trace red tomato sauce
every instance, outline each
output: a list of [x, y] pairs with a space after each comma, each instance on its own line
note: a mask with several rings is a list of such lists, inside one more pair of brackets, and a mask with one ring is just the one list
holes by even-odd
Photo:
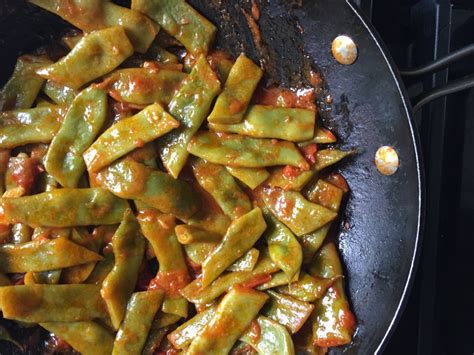
[[175, 297], [180, 296], [179, 290], [183, 288], [189, 283], [190, 279], [187, 270], [175, 270], [177, 271], [163, 272], [158, 272], [157, 276], [151, 280], [148, 286], [148, 290], [162, 289], [168, 296]]

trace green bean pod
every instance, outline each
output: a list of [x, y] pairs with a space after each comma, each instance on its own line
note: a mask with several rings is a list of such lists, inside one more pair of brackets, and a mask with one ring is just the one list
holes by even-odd
[[280, 293], [289, 295], [299, 300], [306, 302], [313, 302], [321, 298], [325, 294], [327, 290], [340, 276], [336, 276], [331, 278], [314, 277], [306, 273], [302, 273], [300, 276], [298, 281], [293, 282], [289, 285], [282, 286], [277, 288], [277, 291]]
[[235, 286], [224, 297], [218, 306], [214, 316], [199, 335], [192, 340], [187, 352], [190, 355], [205, 354], [225, 354], [229, 352], [234, 344], [250, 324], [268, 299], [266, 294], [247, 288]]
[[[243, 118], [255, 90], [263, 74], [262, 70], [248, 58], [242, 53], [232, 67], [228, 76], [222, 92], [218, 97], [213, 110], [207, 120], [212, 124], [221, 124], [226, 125], [237, 124], [241, 122]], [[214, 130], [220, 130], [218, 127]]]
[[82, 156], [83, 152], [91, 145], [105, 122], [107, 110], [107, 97], [105, 91], [91, 87], [82, 91], [74, 100], [71, 105], [57, 134], [52, 141], [44, 161], [46, 171], [51, 175], [64, 187], [76, 187], [80, 178], [86, 169], [86, 165]]
[[276, 188], [281, 188], [285, 190], [297, 191], [301, 191], [313, 178], [316, 174], [316, 170], [310, 170], [304, 171], [296, 170], [293, 174], [293, 170], [287, 173], [286, 167], [277, 167], [272, 171], [270, 176], [266, 182], [266, 185]]
[[96, 175], [95, 180], [102, 186], [121, 198], [138, 200], [151, 207], [155, 208], [164, 213], [171, 213], [181, 218], [190, 218], [199, 208], [199, 197], [189, 184], [183, 180], [179, 180], [173, 179], [170, 175], [158, 170], [151, 169], [146, 166], [131, 159], [124, 159], [116, 163], [101, 171]]
[[303, 325], [310, 316], [315, 306], [309, 303], [301, 301], [290, 296], [281, 294], [273, 291], [266, 291], [270, 296], [270, 302], [265, 307], [262, 313], [266, 316], [283, 325], [293, 334], [297, 332]]
[[109, 330], [95, 322], [91, 321], [85, 321], [81, 322], [48, 322], [40, 323], [41, 327], [56, 335], [61, 339], [68, 343], [76, 351], [84, 355], [110, 355], [112, 351], [114, 342], [114, 338]]
[[246, 253], [227, 268], [227, 271], [241, 271], [252, 272], [255, 267], [257, 263], [259, 258], [260, 252], [257, 248], [253, 248], [246, 252]]
[[252, 329], [241, 335], [240, 340], [252, 346], [257, 351], [259, 355], [275, 354], [286, 355], [294, 355], [295, 353], [293, 342], [290, 335], [285, 327], [277, 322], [269, 318], [263, 316], [259, 316], [256, 321], [259, 327], [259, 332], [257, 333]]
[[207, 53], [216, 33], [216, 27], [209, 21], [183, 0], [154, 1], [152, 2], [145, 0], [132, 0], [132, 8], [145, 14], [156, 22], [169, 34], [176, 38], [190, 52], [195, 56]]
[[33, 233], [32, 229], [28, 225], [20, 223], [19, 223], [12, 225], [12, 243], [15, 244], [20, 244], [30, 242], [32, 239], [32, 233]]
[[108, 129], [85, 151], [83, 156], [89, 172], [96, 172], [105, 167], [114, 161], [135, 149], [165, 134], [178, 127], [179, 123], [158, 104], [154, 104], [147, 107], [134, 116], [124, 119], [116, 123]]
[[[205, 260], [215, 249], [217, 247], [217, 243], [201, 242], [188, 244], [183, 245], [183, 247], [187, 257], [194, 263], [201, 266]], [[222, 235], [220, 238], [222, 241]]]
[[194, 243], [219, 243], [222, 239], [222, 235], [217, 233], [203, 230], [195, 227], [183, 224], [175, 226], [175, 231], [177, 238], [180, 243], [184, 245]]
[[98, 262], [91, 273], [85, 281], [85, 283], [99, 285], [101, 285], [107, 276], [112, 270], [115, 264], [115, 258], [113, 253], [105, 253], [103, 259]]
[[[274, 274], [273, 273], [271, 280], [268, 281], [256, 287], [257, 290], [262, 291], [275, 288], [281, 286], [288, 285], [289, 283], [288, 277], [286, 273], [282, 272], [278, 272]], [[297, 274], [289, 281], [293, 282], [297, 281], [299, 277], [299, 274]]]
[[264, 168], [242, 168], [226, 166], [227, 171], [236, 178], [246, 185], [252, 189], [254, 189], [264, 182], [271, 174]]
[[139, 12], [123, 7], [117, 5], [108, 0], [98, 1], [90, 1], [72, 0], [65, 3], [61, 0], [28, 0], [32, 3], [58, 15], [78, 28], [86, 32], [90, 32], [114, 26], [123, 26], [129, 39], [132, 43], [135, 50], [142, 53], [146, 52], [159, 30], [159, 27], [147, 17]]
[[185, 79], [178, 92], [173, 98], [168, 106], [170, 113], [181, 123], [180, 127], [160, 140], [159, 144], [160, 150], [159, 150], [164, 166], [173, 177], [177, 178], [185, 164], [189, 154], [187, 148], [189, 142], [197, 131], [204, 121], [211, 107], [212, 102], [220, 90], [220, 83], [204, 56], [200, 56], [188, 77]]
[[46, 79], [51, 80], [69, 87], [73, 89], [78, 89], [87, 83], [111, 71], [121, 64], [125, 59], [133, 54], [133, 48], [123, 28], [118, 26], [108, 28], [101, 30], [92, 32], [84, 36], [74, 48], [64, 57], [55, 63], [41, 68], [36, 71], [37, 74]]
[[325, 239], [329, 232], [332, 223], [328, 223], [328, 224], [320, 228], [315, 231], [308, 234], [303, 235], [299, 239], [303, 249], [303, 262], [306, 264], [310, 263], [314, 255], [319, 249], [322, 245]]
[[151, 329], [146, 342], [142, 351], [142, 355], [155, 355], [159, 347], [169, 330], [168, 326], [163, 328], [153, 328]]
[[17, 198], [4, 198], [0, 199], [0, 208], [4, 214], [1, 219], [8, 223], [24, 223], [30, 226], [35, 227], [43, 226], [48, 227], [64, 227], [109, 224], [119, 223], [123, 214], [128, 206], [128, 202], [115, 196], [108, 191], [101, 188], [75, 189], [63, 188], [30, 196], [26, 196]]
[[47, 80], [43, 88], [43, 92], [53, 101], [58, 105], [69, 105], [74, 99], [77, 96], [78, 92], [73, 89], [50, 80]]
[[13, 148], [24, 145], [34, 143], [50, 143], [60, 128], [63, 119], [66, 112], [63, 106], [51, 106], [47, 107], [42, 107], [24, 110], [10, 111], [0, 113], [0, 148]]
[[107, 306], [113, 326], [117, 330], [125, 314], [128, 301], [134, 290], [137, 281], [139, 269], [144, 257], [145, 247], [145, 240], [140, 233], [140, 228], [138, 222], [129, 208], [123, 215], [123, 220], [112, 239], [112, 246], [115, 257], [115, 263], [113, 268], [102, 283], [101, 294]]
[[107, 312], [100, 294], [100, 288], [94, 285], [85, 285], [81, 284], [73, 285], [47, 285], [34, 284], [30, 285], [8, 286], [0, 287], [0, 301], [4, 318], [32, 323], [49, 322], [74, 322], [91, 320], [95, 318], [103, 318], [107, 317]]
[[51, 63], [46, 57], [38, 56], [23, 55], [18, 58], [12, 75], [8, 81], [0, 91], [0, 111], [27, 109], [31, 108], [45, 80], [36, 74], [36, 70], [42, 66]]
[[231, 174], [222, 166], [207, 162], [201, 159], [194, 159], [192, 163], [193, 172], [196, 179], [202, 188], [208, 192], [215, 200], [224, 213], [233, 220], [247, 213], [252, 209], [252, 205], [247, 195], [240, 187]]
[[186, 78], [186, 74], [178, 71], [170, 70], [160, 70], [144, 68], [129, 68], [115, 71], [106, 78], [104, 83], [107, 87], [109, 93], [115, 100], [132, 104], [141, 105], [149, 105], [156, 103], [167, 106], [175, 95], [182, 81]]
[[260, 208], [256, 208], [233, 221], [222, 241], [212, 253], [204, 262], [202, 266], [202, 287], [206, 287], [213, 281], [228, 267], [252, 247], [266, 229], [266, 224]]
[[140, 354], [146, 342], [154, 317], [162, 303], [163, 295], [163, 291], [147, 291], [134, 293], [131, 297], [128, 303], [125, 318], [116, 336], [112, 353], [114, 355]]
[[335, 219], [337, 217], [337, 213], [317, 204], [311, 202], [307, 200], [298, 192], [290, 191], [286, 191], [276, 188], [265, 188], [262, 194], [263, 201], [267, 207], [276, 217], [293, 231], [298, 237], [314, 231]]
[[292, 165], [307, 170], [309, 165], [299, 151], [292, 142], [280, 141], [269, 139], [262, 139], [230, 134], [223, 134], [212, 132], [198, 132], [190, 141], [188, 145], [188, 150], [191, 154], [213, 163], [234, 167], [262, 168], [263, 167], [281, 165]]
[[355, 153], [352, 151], [343, 151], [336, 149], [325, 149], [319, 150], [316, 154], [316, 163], [313, 168], [318, 171], [335, 164]]

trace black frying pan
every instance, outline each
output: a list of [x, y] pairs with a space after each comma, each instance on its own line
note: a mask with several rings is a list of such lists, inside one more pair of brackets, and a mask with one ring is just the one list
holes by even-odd
[[[242, 51], [263, 64], [271, 79], [286, 86], [295, 87], [308, 84], [308, 74], [311, 68], [321, 71], [325, 79], [325, 89], [317, 95], [323, 124], [336, 133], [343, 148], [357, 148], [361, 153], [339, 167], [350, 184], [352, 191], [341, 226], [339, 246], [346, 269], [348, 291], [358, 322], [358, 329], [352, 344], [332, 353], [369, 354], [381, 351], [395, 326], [405, 302], [415, 267], [423, 214], [423, 171], [421, 166], [418, 142], [407, 97], [392, 60], [372, 27], [348, 0], [266, 0], [257, 1], [262, 15], [259, 24], [262, 35], [262, 46], [255, 44], [242, 10], [250, 11], [250, 0], [191, 0], [188, 1], [220, 28], [216, 44], [236, 56]], [[5, 81], [12, 69], [17, 56], [48, 42], [63, 31], [66, 25], [56, 17], [17, 0], [1, 0], [0, 6], [0, 78]], [[356, 43], [360, 54], [355, 64], [348, 66], [339, 65], [330, 54], [331, 42], [339, 34], [349, 35]], [[375, 151], [382, 145], [391, 145], [397, 150], [401, 163], [399, 171], [391, 177], [380, 175], [373, 163]], [[333, 103], [327, 106], [322, 99], [329, 93], [333, 98]]]

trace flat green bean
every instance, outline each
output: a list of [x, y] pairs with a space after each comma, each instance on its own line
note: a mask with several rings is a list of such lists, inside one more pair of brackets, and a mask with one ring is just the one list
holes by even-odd
[[84, 321], [82, 322], [50, 322], [40, 323], [41, 326], [50, 332], [56, 335], [61, 339], [68, 343], [76, 351], [84, 355], [108, 355], [112, 352], [114, 340], [113, 336], [109, 330], [95, 322], [89, 321]]
[[175, 227], [175, 232], [178, 240], [181, 244], [202, 243], [216, 243], [222, 241], [222, 235], [213, 232], [207, 231], [191, 226], [186, 225], [182, 224], [184, 225], [179, 225]]
[[[262, 70], [242, 53], [232, 67], [228, 76], [222, 92], [217, 99], [215, 106], [208, 118], [208, 121], [213, 124], [223, 124], [227, 125], [240, 123], [243, 118], [255, 90], [263, 74]], [[214, 130], [220, 130], [218, 127]]]
[[195, 337], [191, 343], [187, 352], [189, 355], [206, 354], [224, 354], [229, 352], [234, 344], [250, 324], [268, 299], [266, 294], [247, 288], [235, 286], [224, 297], [218, 306], [215, 314], [200, 334]]
[[269, 186], [277, 188], [281, 188], [285, 190], [300, 191], [312, 180], [316, 173], [316, 171], [314, 170], [301, 171], [297, 170], [294, 175], [290, 169], [290, 173], [287, 172], [287, 167], [277, 167], [272, 170], [271, 174], [266, 183]]
[[164, 166], [174, 178], [178, 177], [185, 164], [189, 154], [187, 148], [189, 142], [202, 124], [210, 110], [213, 100], [220, 90], [220, 82], [204, 56], [200, 56], [188, 77], [185, 79], [178, 92], [173, 98], [168, 106], [170, 112], [181, 124], [179, 128], [160, 140], [159, 144], [160, 150], [159, 150]]
[[[260, 291], [263, 291], [285, 285], [288, 285], [289, 282], [288, 277], [285, 272], [278, 272], [274, 274], [273, 273], [271, 280], [257, 286], [256, 289]], [[294, 282], [298, 280], [299, 276], [297, 273], [291, 281], [292, 282]]]
[[133, 54], [133, 48], [123, 28], [116, 26], [97, 31], [86, 34], [71, 51], [71, 52], [57, 62], [53, 64], [37, 69], [36, 73], [42, 77], [75, 89], [78, 89], [85, 84], [109, 72], [122, 63], [125, 59]]
[[154, 290], [156, 291], [147, 291], [134, 293], [131, 297], [128, 303], [125, 318], [116, 336], [112, 353], [114, 355], [125, 354], [140, 354], [146, 342], [154, 317], [162, 303], [163, 295], [162, 291]]
[[86, 169], [86, 166], [82, 154], [93, 142], [105, 122], [107, 110], [107, 97], [105, 91], [93, 87], [89, 87], [77, 95], [70, 106], [59, 131], [52, 141], [48, 150], [44, 163], [46, 171], [51, 175], [64, 187], [76, 187], [80, 178]]
[[50, 143], [60, 128], [63, 119], [66, 112], [65, 108], [61, 106], [50, 106], [48, 107], [41, 107], [25, 110], [9, 111], [0, 113], [0, 148], [13, 148], [24, 145], [34, 143]]
[[71, 0], [67, 2], [60, 0], [28, 0], [32, 3], [58, 15], [78, 28], [86, 32], [90, 32], [114, 26], [123, 26], [136, 51], [143, 53], [146, 51], [154, 39], [160, 28], [148, 18], [139, 12], [123, 7], [117, 5], [108, 0], [92, 1]]
[[319, 150], [316, 154], [316, 163], [314, 169], [318, 171], [335, 164], [354, 153], [353, 151], [343, 151], [336, 149], [325, 149]]
[[207, 162], [201, 159], [194, 159], [191, 165], [196, 179], [203, 189], [207, 191], [215, 200], [224, 213], [233, 220], [249, 212], [252, 208], [250, 200], [243, 190], [240, 187], [231, 174], [223, 166]]
[[257, 248], [253, 248], [246, 252], [246, 253], [227, 268], [227, 271], [241, 271], [252, 272], [255, 267], [257, 263], [259, 258], [260, 252]]
[[266, 229], [266, 224], [260, 208], [256, 208], [233, 221], [224, 237], [222, 241], [203, 263], [202, 268], [202, 287], [206, 287], [213, 281], [228, 267], [252, 247]]
[[12, 75], [9, 80], [0, 91], [0, 111], [24, 109], [28, 109], [31, 108], [44, 82], [44, 79], [38, 76], [35, 71], [42, 66], [51, 63], [46, 57], [37, 56], [24, 55], [18, 58]]
[[188, 145], [188, 150], [191, 154], [213, 163], [234, 167], [239, 167], [258, 168], [279, 165], [290, 165], [302, 168], [307, 170], [309, 165], [299, 151], [292, 142], [280, 141], [269, 139], [262, 139], [230, 134], [221, 134], [213, 132], [203, 132], [196, 133], [190, 141]]
[[112, 246], [115, 257], [115, 263], [113, 268], [104, 280], [100, 291], [109, 312], [113, 327], [118, 329], [125, 314], [128, 301], [134, 290], [137, 281], [139, 269], [144, 257], [145, 247], [145, 240], [140, 233], [140, 228], [138, 222], [129, 208], [123, 215], [123, 220], [112, 239]]
[[100, 287], [93, 285], [85, 285], [81, 284], [73, 285], [53, 285], [34, 284], [30, 285], [8, 286], [0, 287], [0, 301], [4, 318], [32, 323], [49, 322], [74, 322], [91, 320], [95, 318], [103, 318], [107, 317], [107, 312], [100, 294]]
[[169, 34], [175, 37], [178, 41], [182, 43], [187, 50], [196, 56], [200, 54], [207, 54], [208, 51], [217, 30], [215, 26], [183, 0], [152, 1], [142, 0], [132, 0], [132, 8], [145, 14], [155, 21]]
[[302, 246], [303, 250], [303, 262], [306, 264], [310, 263], [314, 255], [317, 251], [322, 245], [325, 239], [329, 232], [332, 223], [328, 223], [328, 224], [320, 228], [313, 232], [304, 235], [300, 237], [300, 242]]
[[4, 198], [0, 199], [0, 205], [3, 215], [1, 219], [9, 223], [24, 223], [30, 226], [35, 227], [43, 226], [50, 227], [61, 227], [82, 226], [106, 224], [114, 224], [120, 222], [121, 217], [128, 206], [127, 201], [118, 198], [106, 190], [99, 188], [75, 189], [63, 188], [30, 196], [26, 196], [17, 198]]
[[113, 253], [104, 253], [104, 259], [98, 262], [91, 273], [85, 281], [85, 283], [92, 284], [101, 285], [107, 276], [112, 270], [115, 264], [115, 258]]
[[53, 101], [58, 105], [69, 105], [74, 99], [77, 96], [78, 92], [73, 89], [55, 82], [50, 80], [47, 80], [43, 88], [43, 92]]
[[131, 159], [123, 159], [96, 174], [95, 180], [102, 186], [121, 198], [138, 200], [151, 207], [155, 208], [164, 213], [171, 213], [181, 218], [188, 218], [198, 211], [199, 205], [199, 197], [189, 184], [183, 180], [179, 180], [173, 179], [170, 175], [155, 169], [151, 169], [146, 166]]
[[142, 354], [143, 355], [155, 355], [158, 348], [168, 332], [169, 332], [169, 328], [167, 327], [163, 327], [165, 328], [153, 328], [151, 329], [146, 342], [143, 349]]
[[226, 166], [226, 168], [229, 172], [231, 174], [236, 178], [252, 189], [254, 189], [264, 182], [271, 174], [264, 168], [242, 168]]
[[30, 242], [32, 239], [32, 233], [33, 233], [32, 229], [28, 225], [20, 223], [19, 223], [12, 225], [12, 243], [15, 244], [20, 244]]
[[277, 291], [283, 294], [286, 294], [305, 302], [313, 302], [321, 298], [325, 294], [327, 290], [339, 277], [337, 276], [330, 278], [314, 277], [306, 273], [302, 273], [298, 281], [293, 282], [289, 285], [282, 286], [277, 288]]
[[179, 123], [158, 104], [154, 104], [147, 107], [134, 116], [123, 119], [113, 125], [108, 129], [85, 151], [83, 156], [89, 172], [96, 172], [133, 150], [165, 134], [178, 127]]
[[[201, 242], [188, 244], [183, 245], [186, 255], [194, 264], [201, 266], [206, 258], [214, 251], [217, 246], [217, 243]], [[222, 241], [222, 235], [221, 238]]]
[[129, 68], [115, 71], [106, 78], [104, 82], [110, 95], [116, 100], [122, 102], [139, 105], [149, 105], [154, 103], [158, 103], [162, 105], [168, 105], [179, 88], [180, 84], [187, 75], [181, 72], [172, 70], [160, 70], [145, 68]]

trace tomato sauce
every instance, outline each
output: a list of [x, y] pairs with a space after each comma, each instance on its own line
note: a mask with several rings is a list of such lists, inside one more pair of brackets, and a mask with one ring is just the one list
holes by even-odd
[[253, 277], [253, 278], [246, 282], [241, 285], [241, 287], [248, 288], [254, 288], [258, 286], [267, 282], [271, 281], [272, 277], [270, 274], [260, 274]]
[[294, 90], [273, 86], [266, 88], [262, 86], [259, 86], [254, 95], [253, 102], [257, 104], [291, 108], [301, 108], [316, 111], [316, 106], [314, 102], [315, 98], [315, 89], [310, 88]]
[[159, 271], [155, 278], [151, 280], [148, 286], [148, 290], [154, 290], [159, 289], [164, 290], [167, 296], [175, 297], [180, 296], [179, 291], [187, 285], [190, 281], [189, 276], [187, 270], [175, 270], [177, 271], [163, 272]]

